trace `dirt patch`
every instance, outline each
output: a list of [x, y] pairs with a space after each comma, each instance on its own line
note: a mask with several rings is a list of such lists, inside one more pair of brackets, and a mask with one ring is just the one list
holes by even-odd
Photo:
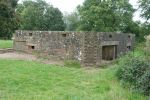
[[0, 54], [9, 52], [13, 52], [13, 49], [12, 48], [8, 48], [6, 49], [0, 49]]
[[37, 59], [34, 55], [22, 53], [14, 52], [8, 52], [0, 54], [0, 58], [8, 59], [12, 59], [23, 60], [29, 60], [30, 61], [37, 60]]
[[44, 59], [39, 58], [34, 55], [21, 52], [18, 52], [14, 51], [12, 52], [8, 52], [2, 53], [0, 54], [0, 58], [5, 59], [9, 59], [22, 60], [32, 61], [36, 61], [46, 64], [62, 65], [64, 64], [63, 61], [52, 60]]

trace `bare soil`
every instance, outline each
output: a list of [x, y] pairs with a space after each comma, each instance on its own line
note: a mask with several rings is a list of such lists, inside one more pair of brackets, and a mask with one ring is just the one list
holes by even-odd
[[64, 65], [63, 61], [53, 60], [43, 59], [31, 54], [27, 54], [27, 53], [12, 51], [14, 52], [10, 52], [0, 53], [0, 58], [4, 59], [8, 59], [21, 60], [33, 61], [37, 61], [45, 64], [49, 64], [60, 65]]

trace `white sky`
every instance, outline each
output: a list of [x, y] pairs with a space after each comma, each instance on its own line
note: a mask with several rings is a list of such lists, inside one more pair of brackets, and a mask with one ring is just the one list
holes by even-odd
[[[46, 0], [47, 2], [53, 5], [53, 6], [59, 8], [64, 14], [65, 12], [69, 13], [74, 11], [78, 5], [80, 5], [85, 1], [83, 0]], [[132, 7], [137, 8], [138, 6], [137, 1], [139, 0], [130, 0], [130, 3], [134, 6]], [[142, 20], [141, 19], [139, 16], [141, 15], [139, 15], [139, 11], [137, 11], [134, 15], [134, 20], [139, 20], [144, 21]], [[20, 2], [24, 0], [19, 0]]]
[[[140, 20], [142, 22], [144, 22], [144, 19], [140, 18], [140, 10], [136, 11], [134, 14], [134, 18], [133, 18], [135, 21]], [[136, 10], [138, 7], [138, 0], [130, 0], [130, 2]]]

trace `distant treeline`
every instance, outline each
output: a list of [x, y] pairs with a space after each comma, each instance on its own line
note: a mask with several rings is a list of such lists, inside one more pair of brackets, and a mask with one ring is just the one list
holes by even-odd
[[133, 15], [134, 13], [137, 9], [134, 9], [132, 5], [129, 2], [129, 0], [85, 0], [82, 6], [79, 5], [76, 10], [72, 13], [63, 15], [61, 11], [57, 8], [55, 8], [51, 5], [47, 3], [43, 0], [24, 0], [22, 3], [18, 4], [18, 0], [1, 0], [0, 3], [0, 37], [6, 37], [10, 38], [11, 37], [13, 32], [18, 29], [27, 30], [35, 30], [56, 31], [65, 31], [63, 30], [72, 31], [89, 31], [110, 32], [117, 32], [132, 33], [136, 34], [136, 35], [140, 41], [142, 41], [144, 36], [150, 33], [150, 4], [149, 0], [139, 0], [139, 5], [138, 9], [141, 9], [142, 9], [141, 16], [146, 20], [143, 24], [139, 21], [133, 21]]

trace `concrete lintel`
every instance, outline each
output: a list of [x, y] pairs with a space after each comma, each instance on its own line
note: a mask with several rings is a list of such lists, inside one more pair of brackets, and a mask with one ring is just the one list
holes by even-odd
[[36, 46], [38, 44], [28, 43], [25, 45], [30, 46]]
[[119, 41], [105, 41], [101, 43], [102, 46], [115, 45], [119, 45]]

